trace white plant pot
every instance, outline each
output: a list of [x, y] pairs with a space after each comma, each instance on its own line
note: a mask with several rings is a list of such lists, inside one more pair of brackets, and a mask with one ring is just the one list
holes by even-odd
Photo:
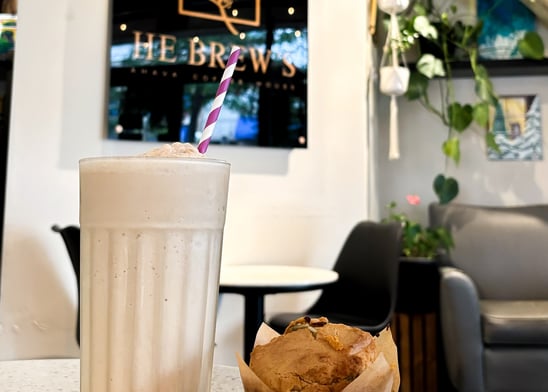
[[380, 68], [380, 90], [383, 94], [390, 95], [397, 95], [395, 96], [403, 95], [407, 90], [409, 82], [410, 72], [408, 68], [400, 66], [396, 67], [392, 66], [385, 66]]
[[378, 7], [384, 12], [390, 14], [398, 13], [401, 12], [406, 9], [409, 5], [410, 1], [408, 0], [378, 0]]

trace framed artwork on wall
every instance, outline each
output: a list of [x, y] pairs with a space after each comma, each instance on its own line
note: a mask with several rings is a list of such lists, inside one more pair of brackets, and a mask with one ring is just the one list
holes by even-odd
[[478, 53], [480, 58], [493, 60], [514, 59], [518, 59], [522, 57], [518, 50], [518, 42], [527, 31], [536, 31], [536, 16], [532, 11], [519, 0], [477, 0], [477, 17], [483, 21], [483, 27], [480, 35], [478, 39]]
[[493, 133], [500, 152], [488, 148], [488, 158], [491, 160], [510, 160], [535, 161], [543, 159], [542, 133], [540, 105], [540, 100], [538, 95], [521, 95], [517, 96], [500, 96], [498, 106], [490, 112], [489, 131]]
[[156, 2], [141, 0], [113, 0], [107, 139], [115, 140], [174, 141], [196, 143], [199, 139], [232, 46], [236, 45], [241, 48], [241, 53], [212, 138], [212, 144], [241, 145], [291, 148], [307, 146], [307, 80], [308, 56], [307, 0], [233, 0], [229, 1], [167, 0]]

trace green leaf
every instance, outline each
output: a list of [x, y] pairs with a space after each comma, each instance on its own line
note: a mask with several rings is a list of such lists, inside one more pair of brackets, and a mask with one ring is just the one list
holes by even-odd
[[442, 12], [440, 16], [440, 20], [443, 25], [448, 26], [449, 26], [449, 16], [447, 12]]
[[442, 61], [431, 54], [425, 54], [421, 56], [416, 65], [418, 71], [422, 74], [431, 79], [435, 76], [445, 77], [445, 72]]
[[461, 42], [462, 46], [467, 46], [465, 47], [473, 46], [477, 42], [483, 27], [483, 22], [479, 19], [475, 25], [465, 25], [464, 31]]
[[465, 25], [460, 21], [456, 21], [452, 27], [450, 33], [450, 41], [454, 42], [458, 46], [464, 46], [464, 42], [466, 41], [467, 30]]
[[457, 196], [459, 192], [459, 188], [457, 180], [451, 177], [446, 178], [444, 175], [440, 174], [435, 177], [433, 184], [434, 191], [438, 197], [440, 204], [447, 204]]
[[474, 121], [478, 124], [483, 127], [487, 127], [488, 126], [489, 118], [489, 105], [485, 102], [480, 102], [473, 106], [473, 115]]
[[496, 142], [494, 133], [487, 131], [485, 137], [487, 147], [493, 150], [499, 154], [501, 153], [500, 149], [497, 143]]
[[472, 106], [468, 104], [464, 105], [464, 106], [457, 102], [455, 102], [448, 106], [448, 114], [449, 118], [450, 126], [456, 130], [456, 131], [461, 132], [469, 127], [469, 126], [473, 120], [473, 110]]
[[454, 242], [451, 233], [447, 231], [444, 227], [437, 227], [439, 228], [432, 229], [436, 235], [443, 248], [447, 251], [454, 247]]
[[427, 11], [425, 6], [422, 4], [416, 1], [413, 7], [413, 12], [418, 15], [428, 15], [428, 11]]
[[405, 94], [406, 98], [410, 100], [415, 100], [425, 96], [428, 88], [429, 83], [429, 79], [423, 75], [417, 72], [411, 72], [407, 90]]
[[518, 41], [518, 50], [524, 58], [529, 59], [542, 60], [544, 57], [544, 45], [542, 39], [538, 33], [533, 31], [528, 31], [530, 32], [526, 32], [523, 38]]
[[492, 105], [496, 104], [497, 99], [493, 86], [486, 69], [483, 65], [477, 65], [475, 69], [475, 90], [476, 94], [481, 100], [486, 102]]
[[438, 31], [434, 26], [430, 24], [428, 17], [420, 15], [415, 18], [413, 23], [413, 27], [417, 33], [424, 37], [428, 39], [437, 40], [438, 38]]
[[488, 79], [489, 77], [487, 69], [483, 65], [479, 64], [476, 66], [475, 73], [475, 79]]
[[442, 149], [445, 155], [449, 157], [458, 165], [460, 161], [460, 143], [458, 138], [456, 137], [452, 137], [445, 141], [442, 146]]

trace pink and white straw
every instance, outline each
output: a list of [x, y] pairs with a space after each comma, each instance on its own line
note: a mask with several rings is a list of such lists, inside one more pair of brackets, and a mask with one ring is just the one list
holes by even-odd
[[240, 48], [236, 46], [233, 46], [218, 88], [212, 106], [207, 118], [205, 126], [199, 143], [197, 148], [200, 153], [205, 153], [211, 139], [213, 132], [215, 126], [221, 110], [223, 102], [225, 97], [233, 75], [240, 52]]

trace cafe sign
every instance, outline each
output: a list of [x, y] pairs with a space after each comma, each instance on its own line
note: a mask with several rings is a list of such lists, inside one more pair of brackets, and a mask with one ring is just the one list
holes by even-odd
[[[179, 14], [197, 18], [201, 18], [209, 20], [221, 21], [224, 22], [228, 30], [234, 35], [238, 35], [239, 31], [233, 26], [237, 24], [255, 27], [260, 27], [261, 0], [255, 0], [255, 4], [254, 8], [255, 10], [253, 19], [249, 19], [238, 17], [237, 14], [233, 16], [229, 16], [228, 10], [233, 6], [233, 0], [211, 0], [212, 3], [216, 5], [218, 9], [218, 13], [212, 13], [195, 10], [191, 8], [185, 8], [185, 0], [179, 0]], [[187, 7], [188, 7], [189, 1], [187, 0]]]
[[308, 57], [307, 0], [169, 0], [157, 4], [140, 0], [113, 0], [112, 32], [110, 52], [110, 85], [108, 129], [108, 138], [154, 141], [195, 141], [200, 136], [202, 116], [215, 93], [216, 83], [220, 78], [232, 46], [237, 45], [242, 49], [233, 78], [233, 84], [217, 125], [223, 129], [212, 143], [280, 147], [307, 147], [307, 126], [306, 115], [307, 95], [306, 86]]

